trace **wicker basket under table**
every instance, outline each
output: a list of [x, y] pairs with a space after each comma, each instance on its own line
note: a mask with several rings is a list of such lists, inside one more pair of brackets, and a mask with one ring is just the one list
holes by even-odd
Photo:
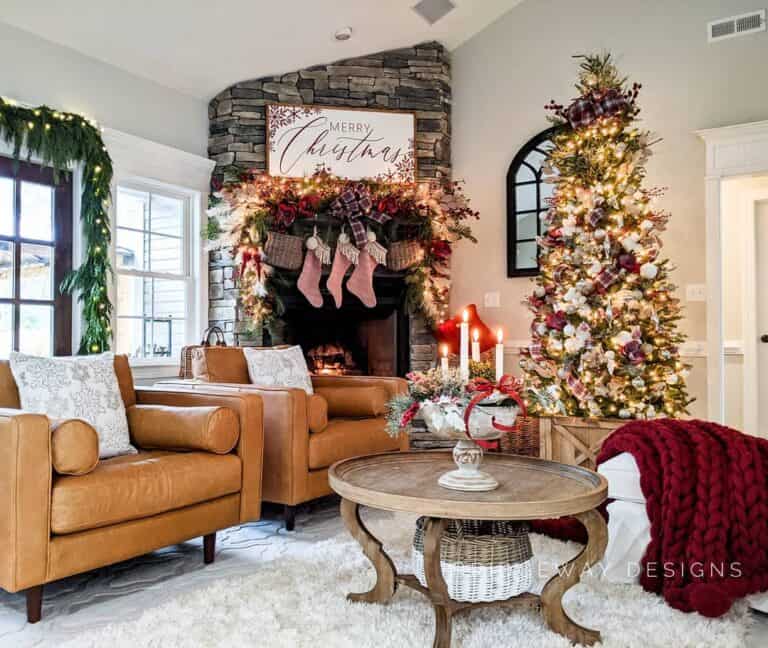
[[[440, 557], [441, 569], [451, 600], [474, 603], [506, 600], [529, 590], [534, 582], [534, 560], [530, 543], [527, 524], [503, 521], [451, 520], [443, 534], [440, 544]], [[422, 517], [417, 520], [413, 544], [413, 562], [414, 574], [423, 587], [427, 587], [424, 565], [424, 530], [426, 518]]]

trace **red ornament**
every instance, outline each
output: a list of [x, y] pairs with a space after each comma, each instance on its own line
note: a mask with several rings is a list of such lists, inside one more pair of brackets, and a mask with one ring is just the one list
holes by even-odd
[[451, 245], [448, 241], [442, 240], [433, 240], [431, 247], [432, 254], [439, 259], [443, 260], [447, 260], [450, 256], [452, 251], [451, 249]]
[[451, 353], [459, 353], [459, 347], [460, 333], [459, 326], [463, 320], [463, 310], [467, 310], [470, 335], [471, 341], [474, 329], [479, 330], [480, 336], [480, 346], [481, 352], [486, 351], [494, 347], [496, 340], [495, 334], [491, 330], [480, 318], [475, 304], [470, 304], [453, 318], [440, 323], [434, 332], [435, 338], [440, 345], [447, 344]]
[[552, 313], [548, 314], [546, 318], [546, 324], [547, 328], [562, 331], [568, 323], [568, 321], [565, 313], [561, 311], [559, 311]]

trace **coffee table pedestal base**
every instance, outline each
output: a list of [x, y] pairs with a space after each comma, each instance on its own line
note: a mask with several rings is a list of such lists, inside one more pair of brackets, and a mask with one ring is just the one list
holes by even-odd
[[575, 643], [590, 645], [600, 641], [600, 632], [580, 626], [569, 617], [562, 608], [562, 598], [566, 591], [578, 583], [582, 572], [600, 560], [604, 554], [607, 544], [607, 526], [602, 516], [596, 510], [574, 515], [586, 528], [588, 533], [588, 543], [576, 557], [558, 568], [557, 573], [547, 582], [540, 597], [528, 592], [503, 601], [472, 603], [451, 600], [440, 566], [440, 541], [448, 519], [428, 517], [424, 531], [424, 564], [427, 587], [423, 587], [413, 574], [397, 574], [394, 564], [384, 551], [382, 543], [373, 536], [360, 519], [358, 504], [342, 498], [341, 508], [342, 516], [349, 532], [358, 542], [376, 570], [377, 582], [369, 592], [348, 595], [349, 600], [358, 602], [387, 603], [393, 596], [399, 584], [412, 588], [427, 597], [433, 605], [435, 617], [435, 635], [432, 648], [450, 648], [453, 616], [460, 612], [483, 607], [540, 607], [544, 619], [551, 630], [566, 637]]

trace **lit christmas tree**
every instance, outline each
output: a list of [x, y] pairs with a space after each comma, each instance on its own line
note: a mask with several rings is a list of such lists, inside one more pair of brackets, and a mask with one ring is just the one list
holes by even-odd
[[521, 359], [533, 410], [539, 414], [590, 417], [650, 418], [683, 415], [690, 401], [684, 382], [690, 368], [679, 360], [679, 345], [685, 338], [676, 330], [681, 308], [669, 279], [670, 263], [659, 258], [661, 247], [660, 235], [670, 215], [653, 206], [661, 191], [643, 188], [645, 163], [650, 155], [651, 135], [637, 127], [639, 84], [628, 87], [607, 55], [583, 57], [577, 86], [579, 96], [567, 107], [551, 102], [547, 107], [559, 129], [553, 137], [554, 147], [544, 168], [545, 180], [556, 184], [540, 241], [540, 274], [527, 303], [533, 312], [532, 343]]

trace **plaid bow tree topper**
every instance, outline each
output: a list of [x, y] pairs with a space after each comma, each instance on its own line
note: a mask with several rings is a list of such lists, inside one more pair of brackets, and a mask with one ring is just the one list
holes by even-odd
[[330, 208], [333, 216], [349, 223], [354, 241], [358, 248], [364, 247], [368, 241], [364, 218], [368, 218], [382, 225], [392, 219], [390, 215], [373, 210], [373, 202], [369, 188], [362, 183], [349, 183], [344, 189], [339, 197], [331, 203]]

